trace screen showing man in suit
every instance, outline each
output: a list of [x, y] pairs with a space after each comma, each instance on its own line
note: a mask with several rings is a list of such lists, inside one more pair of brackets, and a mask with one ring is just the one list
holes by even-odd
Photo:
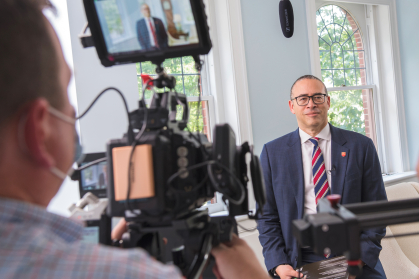
[[81, 181], [83, 189], [87, 191], [92, 190], [106, 189], [108, 181], [107, 169], [107, 165], [105, 161], [100, 163], [92, 166], [85, 169], [81, 171]]
[[[258, 222], [259, 239], [262, 246], [266, 267], [270, 273], [283, 279], [298, 277], [296, 270], [298, 253], [297, 243], [292, 234], [292, 220], [302, 219], [304, 215], [317, 213], [318, 200], [332, 194], [340, 194], [342, 204], [387, 200], [378, 155], [371, 139], [363, 135], [335, 127], [328, 123], [328, 111], [331, 105], [326, 86], [318, 77], [307, 75], [299, 78], [291, 88], [289, 104], [290, 111], [296, 116], [298, 127], [295, 131], [265, 144], [261, 154], [261, 163], [265, 180], [267, 202], [263, 209], [264, 214]], [[381, 248], [380, 242], [385, 233], [385, 227], [361, 231], [361, 260], [364, 265], [362, 275], [355, 278], [371, 278], [382, 279], [386, 277], [379, 259]], [[336, 256], [332, 251], [324, 251], [324, 255], [316, 255], [310, 247], [302, 247], [302, 264], [308, 264]]]
[[167, 41], [168, 41], [166, 30], [163, 23], [161, 19], [155, 17], [151, 17], [150, 7], [146, 4], [141, 5], [141, 12], [144, 17], [137, 22], [137, 30], [138, 40], [140, 44], [142, 49], [155, 49], [166, 48], [168, 45]]
[[199, 43], [196, 25], [190, 2], [190, 0], [95, 0], [95, 5], [99, 19], [100, 24], [107, 48], [109, 53], [116, 54], [138, 52], [149, 52], [173, 48], [180, 48]]

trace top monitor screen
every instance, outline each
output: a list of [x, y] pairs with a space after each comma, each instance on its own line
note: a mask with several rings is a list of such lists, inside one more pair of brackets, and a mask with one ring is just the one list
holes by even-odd
[[[102, 63], [104, 58], [108, 59], [111, 64], [124, 63], [146, 61], [155, 58], [168, 58], [187, 55], [207, 54], [211, 47], [204, 8], [202, 0], [96, 0], [92, 3], [88, 0], [84, 0], [90, 28]], [[103, 47], [105, 52], [98, 50]]]
[[133, 0], [96, 0], [95, 3], [108, 51], [113, 54], [140, 51], [151, 51], [200, 43], [199, 42], [196, 25], [189, 0], [175, 0], [167, 1], [155, 0], [151, 1]]

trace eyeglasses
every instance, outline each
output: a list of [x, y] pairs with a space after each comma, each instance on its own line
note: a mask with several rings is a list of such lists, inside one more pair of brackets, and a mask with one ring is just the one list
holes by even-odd
[[316, 94], [312, 96], [302, 96], [296, 97], [290, 101], [295, 100], [299, 106], [304, 106], [308, 104], [310, 99], [312, 99], [313, 103], [316, 104], [321, 104], [325, 102], [325, 97], [328, 95], [324, 94]]

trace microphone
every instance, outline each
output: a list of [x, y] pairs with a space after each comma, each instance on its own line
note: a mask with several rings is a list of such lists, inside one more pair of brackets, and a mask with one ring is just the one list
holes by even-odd
[[328, 170], [327, 171], [327, 172], [330, 176], [332, 173], [332, 172], [336, 171], [336, 167], [334, 166], [332, 166], [332, 169]]
[[294, 17], [292, 5], [290, 1], [291, 0], [281, 0], [279, 4], [279, 14], [282, 31], [285, 37], [288, 38], [292, 37], [294, 32]]

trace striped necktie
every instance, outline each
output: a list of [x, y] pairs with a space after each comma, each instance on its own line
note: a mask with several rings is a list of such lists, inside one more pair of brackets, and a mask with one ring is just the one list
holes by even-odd
[[151, 22], [151, 20], [149, 17], [148, 21], [150, 29], [152, 33], [154, 42], [156, 47], [159, 48], [159, 46], [155, 30]]
[[312, 165], [313, 181], [315, 188], [315, 192], [316, 206], [319, 199], [325, 197], [330, 194], [330, 189], [328, 181], [325, 167], [324, 158], [321, 150], [319, 146], [319, 138], [316, 137], [309, 139], [314, 145], [312, 157]]

